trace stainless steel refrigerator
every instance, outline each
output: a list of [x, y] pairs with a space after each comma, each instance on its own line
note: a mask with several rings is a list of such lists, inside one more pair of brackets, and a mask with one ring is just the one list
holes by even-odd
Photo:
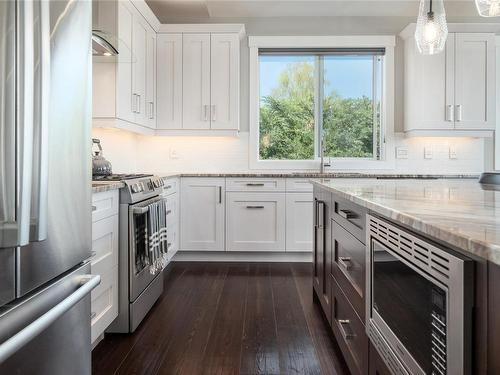
[[100, 277], [91, 275], [88, 259], [91, 255], [91, 160], [91, 2], [84, 0], [2, 0], [0, 4], [0, 374], [91, 374], [90, 313], [90, 292], [100, 281]]

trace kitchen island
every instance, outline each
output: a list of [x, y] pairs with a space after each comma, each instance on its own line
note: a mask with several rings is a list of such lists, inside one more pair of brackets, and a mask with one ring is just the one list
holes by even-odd
[[[473, 269], [472, 278], [465, 280], [465, 287], [471, 290], [473, 315], [469, 320], [471, 331], [469, 342], [464, 343], [469, 349], [470, 364], [468, 369], [473, 373], [500, 373], [500, 363], [498, 357], [500, 324], [497, 314], [500, 303], [499, 281], [500, 273], [500, 192], [471, 180], [462, 179], [414, 180], [408, 179], [313, 179], [315, 203], [314, 285], [315, 297], [320, 303], [352, 373], [357, 374], [386, 373], [389, 361], [385, 353], [376, 350], [368, 338], [370, 311], [369, 307], [371, 261], [370, 248], [372, 240], [369, 233], [377, 219], [415, 238], [412, 243], [424, 244], [428, 242], [431, 249], [441, 249], [462, 259], [469, 259]], [[392, 240], [400, 248], [402, 239]]]

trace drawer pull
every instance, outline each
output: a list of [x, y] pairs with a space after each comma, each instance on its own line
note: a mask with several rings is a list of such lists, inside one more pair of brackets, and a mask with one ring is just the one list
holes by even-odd
[[266, 207], [262, 206], [246, 206], [247, 209], [263, 209]]
[[259, 186], [262, 187], [264, 186], [264, 183], [247, 183], [246, 186], [259, 187]]
[[97, 207], [93, 205], [92, 206], [92, 212], [96, 211], [97, 209]]
[[352, 269], [352, 261], [351, 257], [338, 257], [338, 263], [344, 268], [349, 271], [350, 270]]
[[91, 318], [92, 321], [96, 316], [98, 314], [95, 312], [91, 312], [90, 318]]
[[347, 331], [345, 328], [345, 326], [349, 326], [350, 324], [350, 320], [346, 319], [345, 319], [338, 320], [338, 321], [341, 333], [345, 340], [350, 340], [356, 337], [356, 335], [355, 334], [351, 332], [347, 332]]
[[166, 215], [168, 215], [172, 213], [172, 211], [171, 210], [167, 210], [166, 213]]
[[348, 219], [346, 220], [357, 218], [358, 216], [357, 214], [349, 210], [339, 210], [339, 215], [345, 219]]

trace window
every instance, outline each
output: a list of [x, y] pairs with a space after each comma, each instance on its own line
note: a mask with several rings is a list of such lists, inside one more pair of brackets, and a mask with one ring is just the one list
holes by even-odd
[[380, 160], [382, 153], [382, 81], [384, 48], [348, 49], [344, 48], [330, 49], [295, 49], [263, 48], [258, 50], [259, 68], [259, 136], [258, 155], [260, 160], [313, 160], [320, 157], [321, 147], [325, 157], [344, 158], [357, 158]]

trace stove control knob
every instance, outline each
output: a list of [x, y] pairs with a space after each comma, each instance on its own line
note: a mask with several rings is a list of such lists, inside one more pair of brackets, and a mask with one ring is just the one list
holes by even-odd
[[140, 192], [139, 187], [139, 185], [137, 184], [133, 184], [132, 186], [131, 184], [131, 189], [132, 193], [136, 193]]

